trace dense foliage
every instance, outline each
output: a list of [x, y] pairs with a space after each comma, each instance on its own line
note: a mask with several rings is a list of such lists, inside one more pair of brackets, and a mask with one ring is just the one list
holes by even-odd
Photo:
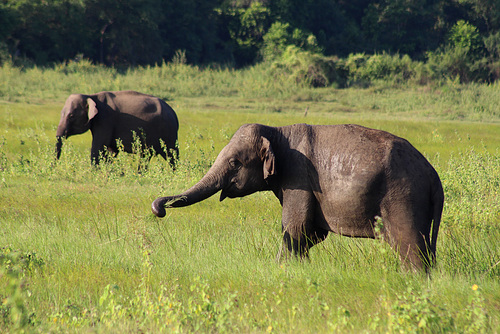
[[[498, 63], [499, 50], [500, 4], [496, 1], [470, 0], [423, 0], [417, 1], [383, 0], [372, 1], [362, 0], [345, 1], [340, 0], [99, 0], [0, 0], [0, 63], [13, 59], [15, 63], [44, 65], [84, 57], [96, 63], [111, 65], [151, 65], [171, 60], [175, 55], [182, 55], [181, 60], [194, 64], [216, 64], [242, 66], [277, 57], [290, 45], [321, 55], [343, 57], [358, 53], [402, 53], [414, 59], [435, 61], [435, 54], [445, 54], [449, 66], [461, 67], [455, 71], [465, 71], [466, 80], [494, 80], [498, 75], [498, 66], [491, 70], [491, 63]], [[478, 77], [469, 73], [478, 67], [488, 72]]]

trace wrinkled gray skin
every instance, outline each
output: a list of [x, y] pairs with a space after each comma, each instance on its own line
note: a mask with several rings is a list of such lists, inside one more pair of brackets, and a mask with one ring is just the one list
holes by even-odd
[[241, 127], [222, 151], [206, 175], [195, 185], [180, 195], [157, 198], [152, 204], [152, 212], [160, 218], [166, 215], [165, 207], [180, 207], [190, 205], [203, 200], [222, 190], [220, 200], [248, 195], [258, 191], [272, 190], [282, 205], [283, 250], [306, 257], [310, 247], [324, 240], [330, 231], [344, 236], [375, 238], [376, 216], [381, 217], [383, 225], [380, 234], [398, 251], [405, 266], [416, 269], [426, 268], [435, 262], [436, 242], [443, 207], [444, 195], [439, 176], [431, 165], [408, 141], [386, 132], [353, 125], [340, 125], [324, 126], [300, 124], [282, 127], [271, 127], [255, 124], [248, 124]]
[[134, 141], [133, 132], [141, 139], [142, 145], [150, 148], [167, 160], [167, 155], [161, 145], [159, 139], [163, 140], [168, 150], [168, 157], [170, 164], [174, 167], [175, 159], [178, 155], [178, 149], [176, 145], [179, 125], [177, 117], [173, 109], [162, 100], [156, 97], [132, 91], [119, 91], [115, 92], [102, 92], [91, 95], [73, 94], [68, 97], [61, 112], [61, 117], [57, 132], [56, 156], [58, 160], [61, 153], [62, 139], [74, 135], [81, 134], [89, 130], [92, 134], [91, 159], [92, 163], [99, 164], [99, 153], [106, 149], [114, 154], [118, 153], [117, 139], [121, 140], [125, 152], [132, 153], [132, 145]]

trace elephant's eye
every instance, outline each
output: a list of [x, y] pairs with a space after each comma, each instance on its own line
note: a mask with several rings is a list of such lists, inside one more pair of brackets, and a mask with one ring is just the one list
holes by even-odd
[[242, 165], [240, 161], [236, 159], [230, 159], [229, 162], [230, 167], [233, 169], [239, 169], [241, 166]]

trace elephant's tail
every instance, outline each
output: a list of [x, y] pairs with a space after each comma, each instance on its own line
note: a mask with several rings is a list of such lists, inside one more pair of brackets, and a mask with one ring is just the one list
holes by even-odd
[[435, 264], [436, 258], [436, 254], [437, 238], [441, 220], [444, 203], [444, 193], [442, 184], [436, 172], [436, 177], [433, 183], [432, 196], [431, 200], [433, 209], [433, 220], [431, 234], [432, 232], [431, 240], [430, 249], [432, 256], [432, 263]]

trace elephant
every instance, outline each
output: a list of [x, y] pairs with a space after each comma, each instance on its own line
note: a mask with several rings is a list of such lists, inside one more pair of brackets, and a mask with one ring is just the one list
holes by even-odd
[[[116, 155], [118, 151], [117, 140], [121, 140], [125, 152], [132, 153], [134, 141], [134, 133], [140, 139], [142, 148], [152, 148], [156, 154], [160, 155], [171, 164], [175, 169], [175, 162], [179, 153], [177, 145], [179, 124], [177, 116], [173, 109], [165, 102], [159, 98], [149, 95], [133, 91], [120, 91], [110, 92], [104, 91], [93, 95], [72, 94], [68, 97], [61, 112], [61, 118], [57, 130], [56, 159], [60, 158], [62, 143], [62, 139], [70, 136], [84, 133], [90, 129], [92, 134], [91, 161], [95, 166], [99, 164], [101, 155], [106, 150]], [[162, 147], [161, 140], [166, 147], [167, 153]]]
[[166, 215], [165, 208], [188, 206], [203, 200], [221, 190], [220, 199], [242, 197], [260, 191], [272, 191], [279, 200], [282, 207], [282, 221], [283, 243], [277, 258], [293, 256], [300, 258], [308, 258], [309, 249], [326, 238], [329, 232], [351, 237], [370, 238], [382, 237], [399, 253], [403, 267], [416, 271], [428, 270], [435, 263], [437, 238], [444, 202], [443, 188], [437, 172], [421, 153], [406, 140], [384, 131], [352, 124], [334, 125], [317, 125], [297, 124], [280, 127], [274, 127], [257, 124], [245, 124], [239, 128], [227, 145], [221, 151], [212, 166], [199, 182], [179, 195], [156, 198], [152, 203], [152, 212], [160, 218]]

